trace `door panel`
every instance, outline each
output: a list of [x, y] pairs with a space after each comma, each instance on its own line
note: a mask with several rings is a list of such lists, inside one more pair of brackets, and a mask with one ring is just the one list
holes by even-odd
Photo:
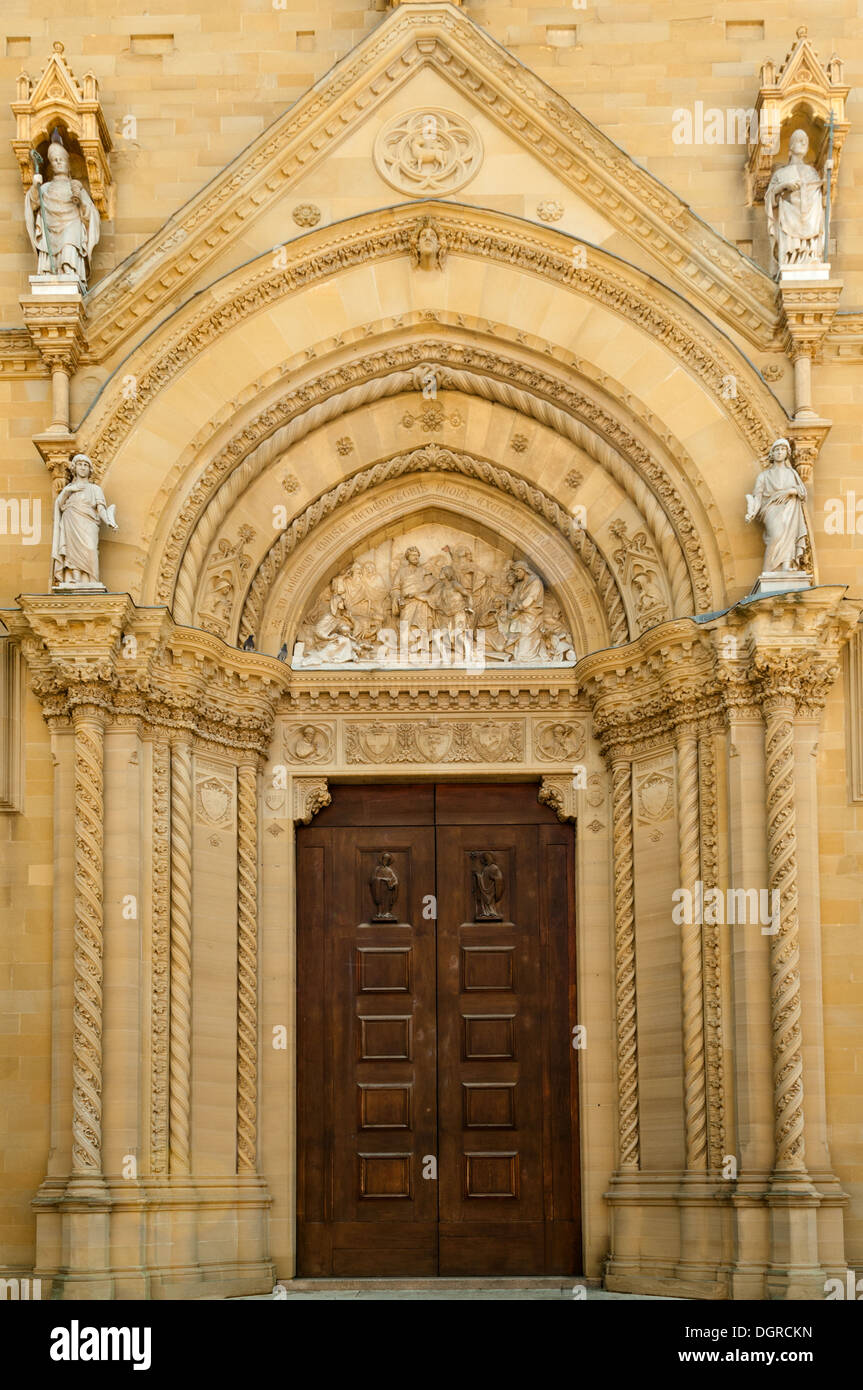
[[[435, 1274], [437, 1266], [437, 1202], [434, 1182], [422, 1181], [422, 1156], [437, 1153], [435, 949], [434, 920], [422, 917], [422, 901], [434, 885], [434, 833], [432, 827], [372, 827], [313, 829], [298, 839], [301, 1102], [299, 1180], [299, 1262], [308, 1275]], [[398, 884], [393, 899], [374, 902], [370, 882], [384, 854]]]
[[[568, 1066], [567, 996], [558, 994], [558, 1009], [549, 1011], [544, 1000], [553, 975], [548, 958], [550, 934], [540, 909], [541, 880], [550, 826], [493, 824], [437, 826], [437, 873], [447, 890], [439, 894], [438, 945], [439, 1183], [439, 1269], [441, 1274], [570, 1272], [572, 1258], [558, 1249], [573, 1242], [571, 1164], [567, 1162], [569, 1102], [555, 1087], [554, 1057]], [[568, 882], [558, 876], [549, 895], [567, 904]], [[476, 884], [485, 860], [493, 890], [483, 894]], [[568, 963], [564, 952], [558, 977], [566, 984]], [[551, 1109], [559, 1104], [566, 1133]], [[561, 1153], [555, 1164], [555, 1141]], [[562, 946], [568, 935], [564, 921]]]
[[[349, 1276], [572, 1273], [579, 1269], [577, 1154], [571, 1118], [578, 1110], [569, 1031], [574, 1008], [572, 831], [537, 803], [535, 786], [334, 787], [332, 804], [298, 835], [298, 1269], [301, 1274]], [[437, 1179], [423, 1175], [429, 1156], [437, 1158]]]

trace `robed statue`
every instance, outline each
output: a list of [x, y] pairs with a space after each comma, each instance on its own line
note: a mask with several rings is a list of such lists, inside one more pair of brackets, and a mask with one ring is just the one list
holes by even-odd
[[765, 205], [772, 250], [780, 272], [788, 267], [824, 262], [824, 242], [825, 228], [821, 178], [816, 169], [804, 161], [810, 142], [805, 131], [798, 129], [789, 138], [789, 162], [774, 170], [765, 194]]
[[25, 220], [30, 240], [38, 256], [38, 275], [73, 275], [82, 286], [86, 286], [92, 252], [99, 239], [101, 227], [99, 213], [84, 185], [78, 180], [70, 177], [69, 153], [64, 146], [59, 131], [55, 130], [48, 145], [47, 160], [52, 176], [46, 183], [37, 171], [25, 197]]
[[807, 493], [805, 485], [791, 462], [790, 442], [784, 437], [776, 440], [770, 448], [768, 460], [757, 477], [753, 495], [747, 494], [746, 521], [760, 520], [764, 530], [765, 550], [763, 571], [775, 573], [798, 569], [806, 547], [807, 529], [803, 506]]
[[504, 882], [502, 871], [489, 851], [471, 851], [474, 904], [475, 906], [474, 921], [502, 921], [502, 915], [497, 908], [503, 893]]
[[372, 872], [369, 882], [372, 899], [376, 910], [372, 920], [377, 922], [397, 920], [393, 912], [393, 907], [398, 894], [399, 878], [392, 864], [393, 855], [388, 852], [382, 852]]
[[101, 487], [92, 481], [92, 462], [86, 454], [76, 454], [71, 461], [72, 480], [62, 489], [55, 502], [52, 551], [53, 589], [105, 589], [99, 578], [99, 537], [101, 524], [117, 531], [114, 506], [108, 507]]

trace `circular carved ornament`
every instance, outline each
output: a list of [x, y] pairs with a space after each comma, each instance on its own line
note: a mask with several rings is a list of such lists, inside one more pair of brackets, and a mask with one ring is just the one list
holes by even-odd
[[478, 171], [482, 162], [483, 152], [479, 134], [456, 113], [437, 108], [423, 108], [396, 116], [383, 126], [375, 141], [373, 155], [376, 169], [393, 188], [415, 196], [433, 196], [454, 191], [469, 181]]

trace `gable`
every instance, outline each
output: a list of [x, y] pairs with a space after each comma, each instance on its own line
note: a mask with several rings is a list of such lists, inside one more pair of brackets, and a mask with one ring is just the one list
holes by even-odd
[[769, 277], [699, 219], [683, 201], [633, 161], [572, 106], [488, 37], [467, 15], [446, 5], [401, 6], [152, 237], [91, 291], [89, 343], [95, 359], [103, 361], [220, 273], [304, 232], [291, 216], [294, 208], [306, 201], [321, 207], [321, 222], [414, 198], [389, 186], [374, 163], [375, 138], [394, 114], [433, 103], [453, 112], [475, 129], [484, 148], [475, 177], [437, 197], [512, 211], [535, 221], [539, 202], [563, 204], [560, 229], [601, 245], [659, 275], [670, 286], [763, 348], [774, 340], [776, 322], [775, 287]]

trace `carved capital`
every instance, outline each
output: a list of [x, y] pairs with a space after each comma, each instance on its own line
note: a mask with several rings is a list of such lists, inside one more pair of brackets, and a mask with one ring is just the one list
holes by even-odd
[[85, 322], [86, 316], [82, 295], [77, 283], [71, 283], [51, 287], [50, 292], [33, 293], [20, 297], [19, 301], [26, 326], [32, 343], [48, 370], [52, 372], [60, 370], [71, 376], [76, 370], [86, 346]]
[[843, 281], [832, 280], [811, 283], [793, 284], [781, 282], [779, 294], [782, 312], [783, 346], [793, 361], [802, 356], [815, 360], [820, 358], [824, 341], [831, 328], [843, 286]]
[[301, 777], [293, 779], [293, 821], [305, 825], [310, 824], [316, 814], [330, 804], [332, 798], [328, 786], [328, 780], [324, 777], [310, 778]]

